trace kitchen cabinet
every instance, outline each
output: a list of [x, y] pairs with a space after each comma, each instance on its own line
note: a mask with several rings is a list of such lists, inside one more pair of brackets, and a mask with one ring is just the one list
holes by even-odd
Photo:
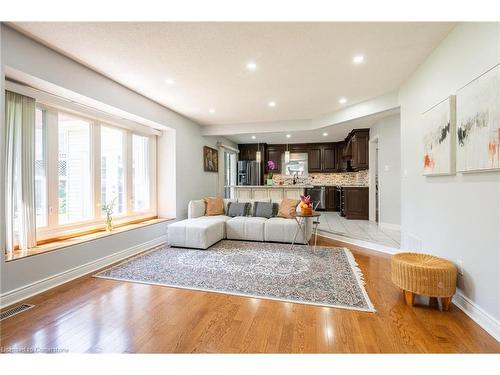
[[337, 161], [338, 155], [338, 147], [333, 142], [332, 144], [328, 144], [323, 147], [323, 161], [322, 172], [335, 172], [339, 171], [339, 165]]
[[326, 211], [336, 211], [337, 206], [336, 201], [336, 187], [334, 186], [327, 186], [326, 189], [326, 200], [325, 204], [326, 208]]
[[266, 153], [266, 144], [240, 144], [238, 145], [239, 153], [238, 159], [241, 160], [251, 161], [255, 161], [256, 159], [256, 153], [259, 149], [261, 152], [261, 160], [264, 161]]
[[364, 170], [369, 168], [369, 129], [355, 129], [348, 135], [347, 142], [347, 146], [345, 149], [345, 156], [350, 158], [350, 162], [351, 168], [355, 171]]
[[[357, 171], [369, 168], [368, 152], [369, 140], [369, 129], [355, 129], [350, 132], [345, 141], [339, 142], [300, 144], [288, 144], [288, 150], [292, 153], [307, 153], [308, 157], [308, 169], [310, 173], [325, 173]], [[262, 156], [262, 171], [266, 173], [273, 172], [280, 173], [282, 168], [282, 155], [286, 149], [286, 144], [274, 144], [268, 145], [263, 143], [259, 145]], [[258, 149], [258, 144], [239, 144], [238, 146], [240, 151], [239, 160], [255, 160], [255, 156]], [[272, 171], [267, 168], [267, 161], [273, 160], [275, 167]]]
[[[268, 145], [267, 148], [265, 161], [266, 165], [266, 173], [272, 172], [281, 173], [281, 161], [282, 153], [284, 153], [285, 149], [282, 145]], [[267, 163], [269, 160], [273, 161], [275, 165], [275, 168], [271, 170], [267, 167]]]
[[314, 145], [307, 150], [308, 156], [308, 171], [313, 173], [317, 172], [321, 172], [323, 171], [322, 164], [322, 147], [318, 145]]
[[342, 187], [343, 199], [342, 197], [343, 205], [343, 216], [345, 215], [346, 219], [350, 219], [369, 220], [369, 191], [368, 187]]

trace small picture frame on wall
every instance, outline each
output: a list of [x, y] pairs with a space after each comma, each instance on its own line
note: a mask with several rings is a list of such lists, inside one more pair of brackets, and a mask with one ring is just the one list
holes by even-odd
[[203, 151], [203, 157], [204, 171], [209, 172], [218, 172], [218, 150], [207, 146], [204, 146]]

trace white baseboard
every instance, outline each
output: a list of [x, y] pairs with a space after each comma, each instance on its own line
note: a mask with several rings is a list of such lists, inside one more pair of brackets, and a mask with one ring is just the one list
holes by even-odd
[[[498, 341], [500, 342], [500, 322], [489, 314], [467, 297], [458, 289], [457, 292], [453, 298], [453, 303], [475, 322]], [[372, 250], [392, 255], [402, 251], [402, 250], [359, 240], [320, 231], [319, 230], [319, 235], [336, 240], [366, 248]]]
[[463, 294], [458, 289], [457, 292], [453, 298], [453, 303], [474, 321], [498, 341], [500, 342], [500, 321], [496, 319], [489, 314]]
[[164, 244], [168, 240], [166, 235], [126, 249], [74, 268], [21, 287], [0, 295], [0, 308], [3, 308], [62, 284], [95, 271], [106, 266], [149, 249]]

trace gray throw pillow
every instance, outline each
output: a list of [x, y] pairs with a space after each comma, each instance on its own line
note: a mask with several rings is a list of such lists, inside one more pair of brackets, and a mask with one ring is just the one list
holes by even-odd
[[227, 216], [233, 217], [240, 216], [247, 216], [249, 215], [250, 207], [250, 203], [245, 203], [229, 202], [227, 208]]
[[268, 218], [275, 217], [277, 214], [279, 208], [279, 204], [275, 203], [267, 202], [255, 202], [254, 205], [254, 209], [253, 216], [256, 217], [261, 217]]

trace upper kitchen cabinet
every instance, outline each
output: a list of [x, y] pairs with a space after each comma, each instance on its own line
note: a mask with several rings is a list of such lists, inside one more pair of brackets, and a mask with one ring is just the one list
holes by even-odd
[[338, 148], [335, 143], [326, 144], [323, 148], [323, 165], [322, 172], [336, 172], [340, 171], [340, 166], [338, 162]]
[[260, 146], [261, 156], [261, 160], [264, 160], [266, 153], [265, 154], [266, 149], [265, 144], [240, 144], [238, 145], [239, 153], [239, 160], [253, 161], [256, 160], [256, 153]]
[[322, 172], [324, 171], [322, 167], [322, 146], [318, 145], [311, 145], [308, 149], [307, 151], [308, 155], [308, 168], [309, 172]]
[[[265, 159], [266, 163], [266, 171], [267, 173], [272, 172], [276, 172], [280, 173], [281, 171], [281, 161], [282, 153], [284, 153], [285, 149], [282, 145], [272, 145], [272, 144], [267, 146], [266, 157]], [[274, 170], [268, 168], [267, 163], [269, 160], [273, 161], [275, 166]]]
[[369, 129], [355, 129], [350, 132], [346, 140], [347, 144], [344, 150], [344, 154], [346, 157], [350, 157], [351, 163], [351, 168], [356, 171], [368, 169], [369, 167]]

